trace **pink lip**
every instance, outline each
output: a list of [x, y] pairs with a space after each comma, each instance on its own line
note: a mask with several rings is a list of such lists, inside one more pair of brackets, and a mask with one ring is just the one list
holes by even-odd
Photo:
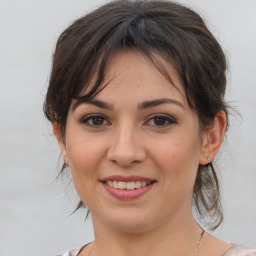
[[156, 180], [144, 177], [134, 175], [130, 176], [112, 175], [114, 176], [109, 176], [102, 179], [100, 180], [103, 181], [120, 181], [124, 182], [137, 181], [141, 181], [152, 182]]
[[[108, 193], [114, 197], [121, 200], [133, 200], [138, 198], [142, 196], [151, 190], [154, 185], [156, 180], [139, 176], [131, 176], [123, 177], [125, 176], [113, 175], [115, 176], [110, 176], [103, 179], [101, 181], [102, 184]], [[135, 181], [141, 181], [152, 182], [151, 184], [147, 185], [147, 186], [132, 190], [121, 189], [117, 189], [109, 186], [104, 182], [106, 181], [120, 181], [124, 182]]]
[[147, 186], [139, 188], [140, 189], [129, 190], [125, 190], [113, 188], [104, 183], [102, 183], [104, 187], [107, 191], [109, 194], [118, 199], [123, 200], [132, 200], [136, 199], [140, 197], [151, 190], [155, 183], [153, 183]]

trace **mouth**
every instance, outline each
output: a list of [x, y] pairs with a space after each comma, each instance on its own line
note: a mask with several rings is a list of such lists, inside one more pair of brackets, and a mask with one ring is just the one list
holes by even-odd
[[157, 181], [131, 181], [127, 182], [114, 180], [115, 181], [102, 181], [108, 186], [116, 189], [125, 190], [133, 190], [142, 188], [148, 186]]
[[101, 180], [100, 180], [107, 192], [111, 195], [118, 199], [123, 200], [132, 200], [136, 199], [149, 192], [157, 181], [152, 179], [136, 176], [131, 176], [127, 177], [121, 176], [115, 176], [108, 177]]

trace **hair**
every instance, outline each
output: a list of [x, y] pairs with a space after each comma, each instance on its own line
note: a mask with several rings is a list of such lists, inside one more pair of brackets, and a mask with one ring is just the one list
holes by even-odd
[[[88, 100], [94, 97], [104, 88], [102, 85], [108, 65], [114, 53], [121, 49], [133, 49], [139, 51], [151, 60], [155, 66], [170, 82], [174, 86], [165, 67], [155, 58], [155, 53], [159, 53], [177, 72], [182, 84], [189, 106], [197, 113], [201, 129], [206, 129], [210, 128], [217, 113], [222, 110], [228, 115], [227, 107], [224, 98], [226, 86], [226, 75], [227, 63], [223, 50], [202, 19], [196, 12], [178, 3], [161, 0], [120, 0], [110, 2], [77, 20], [66, 29], [60, 36], [57, 42], [53, 60], [52, 69], [47, 93], [44, 105], [44, 113], [50, 122], [57, 122], [61, 132], [61, 136], [65, 139], [65, 131], [68, 112], [73, 99], [83, 98]], [[205, 220], [206, 212], [211, 217], [210, 228], [215, 229], [221, 224], [223, 217], [220, 199], [219, 183], [213, 163], [205, 165], [199, 165], [194, 187], [193, 202], [201, 218]], [[94, 83], [90, 90], [85, 90]], [[84, 204], [80, 202], [77, 209]], [[62, 172], [66, 167], [64, 162]]]

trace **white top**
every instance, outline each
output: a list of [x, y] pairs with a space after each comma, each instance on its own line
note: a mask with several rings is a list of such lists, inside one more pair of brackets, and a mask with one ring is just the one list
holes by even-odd
[[[256, 256], [256, 249], [251, 249], [243, 247], [238, 245], [234, 245], [224, 254], [221, 256]], [[61, 255], [56, 255], [59, 256], [78, 256], [79, 252], [85, 247], [83, 246], [82, 248], [78, 249], [74, 249], [68, 252]]]

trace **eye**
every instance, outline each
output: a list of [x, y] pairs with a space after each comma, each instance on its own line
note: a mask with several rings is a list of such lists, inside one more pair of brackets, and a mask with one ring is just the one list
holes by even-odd
[[154, 126], [157, 127], [165, 127], [174, 123], [177, 123], [175, 119], [169, 116], [165, 115], [157, 115], [150, 117], [146, 123], [148, 125]]
[[81, 119], [80, 123], [84, 124], [88, 126], [94, 127], [99, 126], [109, 125], [110, 123], [103, 115], [99, 114], [91, 114], [86, 116]]

